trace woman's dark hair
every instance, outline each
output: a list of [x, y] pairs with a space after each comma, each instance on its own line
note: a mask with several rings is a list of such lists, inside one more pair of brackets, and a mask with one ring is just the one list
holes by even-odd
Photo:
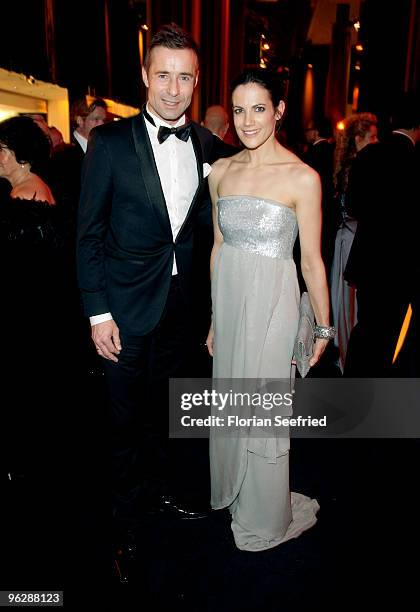
[[154, 48], [159, 46], [171, 49], [190, 49], [195, 52], [198, 61], [199, 59], [199, 48], [193, 37], [187, 32], [181, 28], [176, 23], [172, 23], [164, 25], [155, 34], [152, 38], [150, 46], [147, 50], [144, 65], [145, 69], [148, 70], [150, 62], [151, 53]]
[[50, 154], [50, 143], [40, 127], [29, 117], [21, 116], [10, 118], [0, 122], [0, 145], [5, 146], [15, 154], [16, 160], [19, 164], [29, 163], [31, 167], [35, 166], [39, 166], [46, 162]]
[[276, 108], [281, 101], [285, 99], [285, 91], [284, 82], [278, 74], [266, 69], [248, 69], [241, 73], [231, 84], [231, 93], [233, 94], [234, 90], [240, 85], [253, 84], [257, 84], [269, 92], [273, 105]]

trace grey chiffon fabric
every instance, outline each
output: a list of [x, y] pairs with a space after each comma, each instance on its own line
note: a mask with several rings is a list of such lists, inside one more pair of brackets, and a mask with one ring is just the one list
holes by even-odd
[[333, 323], [337, 331], [334, 341], [339, 350], [339, 365], [342, 372], [344, 370], [347, 348], [351, 332], [357, 321], [357, 300], [355, 287], [350, 286], [344, 278], [344, 273], [356, 230], [357, 226], [356, 220], [346, 216], [336, 235], [334, 255], [331, 272], [331, 296]]
[[[294, 211], [281, 203], [249, 196], [221, 197], [218, 202], [218, 221], [224, 240], [216, 256], [212, 282], [213, 321], [215, 335], [214, 348], [213, 375], [215, 385], [257, 391], [261, 381], [273, 379], [290, 379], [293, 348], [298, 322], [300, 297], [295, 265], [292, 256], [293, 247], [297, 234], [297, 220]], [[298, 535], [316, 522], [317, 501], [298, 494], [290, 496], [288, 478], [289, 437], [276, 437], [265, 430], [250, 429], [235, 437], [226, 437], [213, 428], [210, 441], [211, 481], [211, 504], [214, 509], [229, 507], [232, 515], [232, 528], [237, 546], [245, 550], [260, 550], [271, 547]]]

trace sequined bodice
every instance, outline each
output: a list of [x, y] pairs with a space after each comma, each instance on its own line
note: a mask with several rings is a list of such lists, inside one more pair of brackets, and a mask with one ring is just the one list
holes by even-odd
[[252, 196], [233, 195], [218, 198], [218, 221], [225, 243], [233, 247], [274, 258], [286, 259], [292, 258], [292, 252], [297, 233], [297, 221], [295, 213], [290, 207], [273, 201]]

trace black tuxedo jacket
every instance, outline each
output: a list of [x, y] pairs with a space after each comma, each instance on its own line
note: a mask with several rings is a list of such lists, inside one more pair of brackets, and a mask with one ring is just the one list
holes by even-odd
[[58, 202], [63, 203], [75, 214], [77, 210], [81, 186], [81, 170], [85, 154], [77, 141], [72, 138], [71, 144], [63, 144], [53, 150], [52, 156], [50, 160], [49, 177], [48, 183], [52, 190]]
[[315, 144], [310, 145], [304, 159], [307, 164], [317, 171], [320, 176], [322, 188], [322, 234], [321, 243], [322, 255], [327, 272], [329, 274], [334, 254], [335, 239], [339, 223], [338, 207], [335, 205], [334, 198], [333, 173], [334, 159], [334, 145], [330, 143], [325, 139], [319, 141]]
[[104, 125], [92, 130], [88, 149], [83, 166], [78, 228], [78, 276], [85, 312], [89, 316], [110, 312], [119, 327], [132, 334], [142, 335], [151, 331], [160, 320], [166, 302], [171, 280], [174, 252], [182, 291], [187, 303], [192, 299], [192, 231], [205, 181], [203, 177], [203, 164], [212, 159], [213, 136], [209, 131], [193, 122], [191, 136], [196, 158], [199, 184], [184, 222], [175, 240], [173, 238], [166, 204], [144, 118], [141, 114], [136, 117]]
[[358, 154], [352, 166], [349, 176], [348, 205], [351, 212], [359, 221], [344, 275], [347, 280], [359, 288], [368, 288], [372, 293], [377, 288], [389, 288], [390, 297], [400, 297], [404, 301], [412, 290], [416, 273], [418, 257], [416, 251], [418, 224], [418, 208], [415, 190], [416, 177], [414, 147], [407, 137], [395, 134], [384, 144], [379, 143], [366, 145]]

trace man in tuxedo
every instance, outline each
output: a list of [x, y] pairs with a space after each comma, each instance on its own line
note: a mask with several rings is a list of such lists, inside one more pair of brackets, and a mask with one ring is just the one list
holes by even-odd
[[[92, 131], [83, 170], [78, 233], [78, 264], [79, 282], [86, 315], [90, 316], [93, 342], [103, 361], [111, 409], [112, 445], [113, 509], [115, 520], [136, 519], [150, 491], [143, 490], [139, 477], [159, 463], [159, 455], [167, 455], [163, 438], [167, 438], [168, 408], [168, 379], [185, 374], [189, 350], [191, 306], [193, 293], [192, 278], [192, 241], [194, 223], [198, 215], [209, 162], [213, 161], [212, 151], [215, 137], [206, 129], [187, 119], [186, 114], [199, 74], [198, 49], [191, 36], [172, 23], [162, 28], [152, 39], [142, 72], [143, 80], [147, 89], [147, 103], [138, 116], [101, 126]], [[198, 518], [198, 513], [181, 505], [165, 492], [164, 474], [169, 465], [163, 460], [157, 482], [161, 508], [173, 512], [183, 518]], [[157, 432], [157, 445], [145, 452], [144, 442], [139, 440], [145, 422], [150, 423], [153, 435]], [[139, 452], [142, 445], [143, 462], [139, 465]]]
[[85, 154], [87, 150], [88, 140], [90, 132], [93, 128], [105, 123], [107, 116], [107, 103], [101, 98], [95, 98], [89, 105], [85, 97], [74, 101], [71, 110], [71, 119], [73, 127], [72, 142], [79, 147], [82, 153]]
[[107, 104], [102, 98], [95, 98], [89, 105], [84, 97], [73, 102], [71, 109], [71, 123], [73, 128], [71, 143], [52, 151], [51, 166], [51, 180], [57, 199], [76, 212], [80, 195], [81, 183], [81, 170], [87, 148], [90, 131], [94, 128], [105, 123], [107, 115]]

